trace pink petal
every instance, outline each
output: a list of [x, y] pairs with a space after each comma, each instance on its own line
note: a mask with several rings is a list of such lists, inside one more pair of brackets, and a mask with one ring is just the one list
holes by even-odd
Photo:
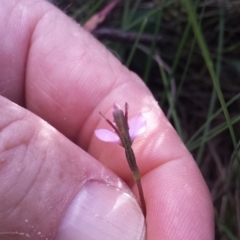
[[138, 115], [129, 120], [128, 125], [129, 123], [129, 133], [132, 141], [139, 135], [143, 133], [145, 131], [146, 127], [146, 121], [144, 117], [143, 118], [142, 114], [138, 114]]
[[120, 144], [120, 139], [117, 134], [109, 130], [105, 129], [98, 129], [96, 130], [95, 131], [95, 135], [101, 140], [107, 142], [111, 142]]

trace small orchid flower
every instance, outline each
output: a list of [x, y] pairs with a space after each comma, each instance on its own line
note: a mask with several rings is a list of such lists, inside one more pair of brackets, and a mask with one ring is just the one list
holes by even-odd
[[113, 113], [112, 111], [114, 121], [112, 122], [100, 113], [102, 117], [106, 120], [113, 129], [112, 131], [105, 129], [101, 129], [95, 130], [95, 135], [101, 140], [107, 142], [112, 142], [120, 144], [125, 150], [125, 154], [130, 168], [133, 174], [133, 177], [136, 183], [138, 188], [141, 208], [143, 212], [144, 216], [146, 216], [146, 207], [141, 182], [141, 177], [136, 161], [134, 153], [131, 147], [133, 141], [136, 137], [144, 132], [146, 128], [146, 122], [144, 117], [140, 113], [129, 121], [128, 120], [128, 105], [129, 104], [125, 103], [125, 113], [123, 113], [123, 110], [116, 104], [113, 105]]

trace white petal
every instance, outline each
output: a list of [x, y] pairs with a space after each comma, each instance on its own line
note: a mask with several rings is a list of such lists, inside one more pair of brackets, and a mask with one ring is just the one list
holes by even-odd
[[128, 125], [129, 123], [129, 132], [132, 142], [136, 137], [137, 136], [143, 133], [146, 129], [146, 121], [144, 117], [143, 118], [142, 114], [138, 114], [138, 115], [129, 120]]
[[105, 129], [98, 129], [96, 130], [95, 131], [95, 135], [101, 140], [107, 142], [111, 142], [120, 144], [120, 140], [117, 134], [109, 130]]
[[115, 103], [113, 105], [113, 111], [122, 111], [121, 107], [119, 105]]

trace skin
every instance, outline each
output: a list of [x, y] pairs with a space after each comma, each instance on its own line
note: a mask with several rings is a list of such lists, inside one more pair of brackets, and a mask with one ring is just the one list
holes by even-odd
[[[47, 236], [52, 238], [67, 207], [78, 191], [85, 180], [95, 173], [97, 177], [100, 166], [110, 178], [115, 179], [113, 172], [127, 183], [134, 193], [138, 193], [125, 158], [123, 149], [116, 144], [102, 142], [93, 135], [96, 128], [109, 128], [104, 120], [99, 115], [99, 111], [111, 119], [112, 104], [116, 101], [122, 108], [127, 101], [129, 105], [129, 118], [142, 112], [147, 122], [147, 131], [134, 140], [133, 147], [142, 176], [142, 181], [147, 208], [147, 232], [148, 240], [189, 239], [200, 239], [209, 240], [214, 239], [213, 208], [209, 192], [201, 174], [190, 154], [162, 112], [148, 89], [137, 76], [122, 65], [118, 59], [81, 27], [47, 2], [39, 0], [2, 0], [0, 11], [0, 90], [2, 97], [0, 97], [0, 129], [1, 133], [0, 162], [0, 219], [1, 233], [4, 239], [24, 239], [20, 236], [13, 237], [1, 232], [26, 231], [28, 227], [19, 221], [24, 214]], [[88, 170], [84, 176], [80, 174], [83, 167]], [[60, 207], [46, 209], [45, 204]], [[45, 197], [39, 198], [39, 191]], [[37, 202], [39, 203], [37, 209], [33, 203]]]

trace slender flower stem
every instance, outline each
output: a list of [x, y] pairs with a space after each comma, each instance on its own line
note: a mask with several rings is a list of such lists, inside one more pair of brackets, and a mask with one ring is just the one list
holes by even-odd
[[131, 146], [132, 146], [133, 138], [132, 140], [129, 133], [128, 116], [128, 105], [129, 104], [125, 103], [125, 114], [119, 106], [115, 105], [114, 104], [113, 116], [115, 124], [105, 117], [100, 113], [101, 115], [113, 129], [120, 139], [122, 147], [125, 149], [125, 153], [128, 163], [133, 175], [133, 177], [138, 189], [140, 205], [143, 213], [146, 218], [146, 206], [142, 187], [141, 180], [141, 175], [137, 165], [135, 156], [133, 150]]
[[125, 153], [128, 163], [133, 175], [134, 180], [137, 185], [139, 195], [140, 205], [143, 213], [146, 218], [146, 207], [145, 200], [142, 187], [141, 180], [141, 175], [137, 165], [136, 162], [135, 156], [133, 151], [131, 147], [125, 148]]
[[143, 191], [142, 185], [141, 183], [141, 179], [140, 179], [137, 181], [136, 182], [139, 194], [140, 203], [143, 214], [146, 219], [146, 205], [144, 196]]

